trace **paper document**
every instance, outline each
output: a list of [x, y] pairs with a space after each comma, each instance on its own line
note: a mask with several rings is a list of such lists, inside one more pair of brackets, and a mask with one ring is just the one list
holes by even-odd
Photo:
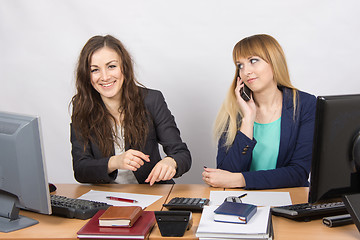
[[241, 224], [218, 222], [214, 222], [214, 211], [218, 206], [204, 206], [202, 214], [196, 234], [196, 236], [200, 238], [213, 237], [222, 237], [223, 239], [230, 238], [262, 238], [267, 237], [268, 233], [268, 223], [270, 211], [270, 207], [259, 207], [256, 214], [252, 218], [247, 224]]
[[[162, 196], [155, 195], [135, 194], [131, 193], [113, 192], [100, 191], [90, 190], [90, 191], [86, 193], [79, 197], [79, 199], [91, 200], [92, 201], [104, 202], [111, 205], [116, 206], [139, 206], [143, 208], [143, 209], [150, 205], [161, 198]], [[117, 198], [122, 198], [135, 200], [138, 201], [133, 203], [127, 202], [107, 199], [108, 195], [109, 196]]]
[[258, 206], [271, 206], [269, 207], [278, 206], [290, 205], [292, 204], [289, 192], [268, 192], [248, 191], [210, 191], [210, 200], [209, 205], [211, 206], [215, 205], [217, 206], [223, 203], [226, 197], [233, 196], [239, 196], [246, 193], [247, 195], [241, 198], [242, 202], [245, 203], [252, 204]]

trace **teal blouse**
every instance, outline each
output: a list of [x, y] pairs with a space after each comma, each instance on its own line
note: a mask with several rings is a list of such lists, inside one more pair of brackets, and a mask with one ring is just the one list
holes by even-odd
[[279, 150], [281, 129], [281, 116], [279, 119], [273, 122], [265, 124], [254, 123], [254, 139], [256, 139], [257, 143], [254, 148], [253, 153], [250, 171], [266, 170], [275, 169], [276, 167]]

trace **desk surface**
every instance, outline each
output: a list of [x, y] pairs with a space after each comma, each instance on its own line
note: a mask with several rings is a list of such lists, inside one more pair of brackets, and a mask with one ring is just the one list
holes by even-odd
[[[9, 233], [0, 233], [0, 239], [35, 239], [39, 240], [46, 239], [77, 239], [77, 231], [89, 220], [70, 219], [61, 217], [44, 215], [26, 211], [21, 211], [20, 214], [37, 220], [40, 222], [33, 226]], [[57, 188], [55, 194], [69, 197], [76, 198], [86, 193], [91, 189], [101, 191], [103, 191], [137, 193], [157, 195], [164, 196], [146, 209], [152, 211], [160, 210], [165, 202], [173, 186], [174, 185], [157, 184], [150, 187], [147, 185], [140, 184], [128, 185], [117, 184], [99, 185], [68, 184], [56, 184]]]
[[[161, 205], [176, 196], [191, 197], [205, 197], [209, 198], [210, 191], [225, 190], [222, 188], [212, 188], [206, 185], [196, 184], [155, 185], [151, 187], [148, 185], [122, 185], [118, 184], [104, 185], [59, 184], [57, 184], [57, 190], [54, 194], [75, 198], [85, 193], [91, 189], [95, 190], [106, 191], [136, 193], [159, 195], [163, 196], [160, 200], [149, 206], [146, 210], [156, 211], [157, 210], [165, 210]], [[275, 240], [288, 239], [340, 239], [344, 240], [349, 239], [359, 239], [360, 235], [354, 224], [333, 228], [329, 228], [323, 225], [320, 220], [315, 220], [308, 222], [297, 222], [285, 218], [273, 216]], [[69, 219], [60, 217], [43, 215], [26, 211], [21, 211], [21, 215], [30, 217], [39, 221], [39, 224], [33, 226], [25, 229], [9, 233], [0, 233], [0, 239], [77, 239], [77, 232], [88, 220]], [[307, 202], [308, 188], [289, 188], [285, 189], [263, 190], [266, 191], [277, 191], [290, 192], [293, 204]], [[195, 235], [201, 215], [200, 213], [193, 213], [193, 225], [191, 229], [187, 231], [182, 239], [197, 239]], [[156, 224], [149, 237], [150, 240], [163, 239]], [[239, 189], [226, 189], [228, 191], [237, 190]], [[165, 239], [180, 239], [175, 237]]]

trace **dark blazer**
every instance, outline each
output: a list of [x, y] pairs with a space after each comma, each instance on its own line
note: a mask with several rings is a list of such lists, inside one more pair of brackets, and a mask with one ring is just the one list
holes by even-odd
[[311, 165], [313, 136], [315, 119], [316, 97], [304, 92], [298, 91], [297, 108], [295, 119], [293, 117], [294, 106], [293, 105], [293, 91], [287, 88], [282, 88], [283, 96], [283, 103], [281, 119], [281, 133], [279, 151], [277, 162], [276, 169], [249, 172], [252, 159], [252, 152], [256, 144], [256, 139], [251, 140], [239, 130], [232, 145], [227, 152], [223, 138], [219, 140], [217, 160], [217, 167], [232, 172], [241, 172], [245, 178], [246, 184], [246, 189], [260, 189], [289, 187], [308, 186], [308, 178]]
[[[154, 166], [162, 159], [160, 155], [158, 144], [161, 144], [166, 155], [173, 158], [177, 164], [177, 170], [174, 177], [179, 177], [190, 169], [192, 160], [190, 153], [186, 145], [180, 138], [180, 132], [176, 125], [175, 120], [167, 106], [164, 97], [160, 91], [142, 88], [144, 96], [145, 107], [150, 115], [148, 119], [149, 123], [149, 132], [146, 138], [146, 142], [143, 149], [137, 149], [150, 156], [150, 163], [144, 161], [144, 165], [134, 172], [133, 172], [139, 183], [144, 183]], [[117, 176], [117, 170], [109, 174], [107, 172], [109, 158], [112, 156], [103, 156], [96, 142], [89, 142], [85, 150], [83, 142], [75, 135], [75, 129], [71, 126], [71, 138], [74, 176], [77, 181], [83, 183], [110, 183], [114, 181]], [[174, 183], [173, 179], [159, 182], [160, 183]], [[125, 149], [134, 149], [125, 142]]]

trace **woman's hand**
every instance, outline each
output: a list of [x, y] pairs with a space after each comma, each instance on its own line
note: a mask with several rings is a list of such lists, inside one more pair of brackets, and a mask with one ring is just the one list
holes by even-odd
[[145, 181], [145, 182], [149, 182], [151, 187], [155, 182], [158, 182], [164, 180], [170, 180], [176, 173], [177, 164], [175, 160], [173, 158], [169, 157], [165, 157], [165, 158], [158, 162], [154, 167]]
[[117, 155], [110, 157], [108, 164], [108, 173], [110, 173], [116, 170], [117, 169], [125, 169], [133, 171], [137, 171], [137, 169], [141, 167], [144, 163], [144, 161], [150, 162], [149, 156], [139, 151], [131, 149], [130, 149], [125, 152], [119, 155]]
[[240, 187], [245, 187], [245, 180], [242, 174], [240, 173], [234, 173], [220, 169], [206, 168], [204, 168], [204, 172], [202, 173], [203, 179], [204, 182], [213, 187], [233, 188]]
[[253, 94], [251, 91], [251, 97], [249, 101], [245, 101], [241, 96], [240, 93], [240, 89], [244, 87], [244, 83], [238, 76], [237, 83], [235, 90], [235, 94], [240, 110], [241, 111], [243, 115], [242, 118], [253, 122], [255, 121], [256, 113], [256, 106], [253, 98]]
[[242, 98], [240, 94], [240, 89], [245, 86], [244, 85], [243, 81], [238, 77], [237, 84], [235, 90], [235, 94], [240, 110], [242, 114], [241, 126], [239, 130], [247, 136], [248, 138], [253, 139], [253, 128], [256, 116], [256, 106], [253, 98], [253, 94], [251, 91], [251, 99], [247, 102]]

